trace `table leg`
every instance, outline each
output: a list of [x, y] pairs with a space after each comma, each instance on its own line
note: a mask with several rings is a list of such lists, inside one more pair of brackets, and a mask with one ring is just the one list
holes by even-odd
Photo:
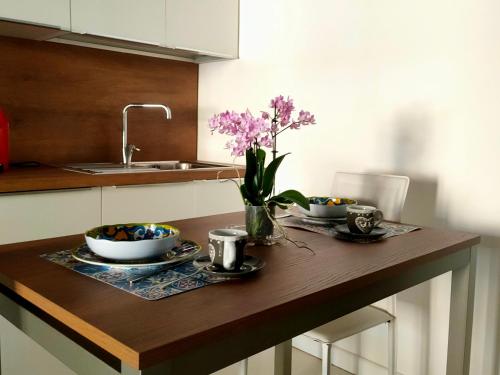
[[[85, 375], [104, 374], [114, 375], [118, 374], [111, 366], [82, 347], [33, 313], [0, 292], [0, 315], [6, 320], [0, 322], [0, 330], [2, 325], [9, 322], [20, 331], [18, 334], [24, 333], [38, 344], [70, 370], [77, 374]], [[4, 346], [4, 351], [6, 345], [5, 332], [2, 332], [1, 339]], [[44, 368], [44, 362], [40, 362], [40, 367]], [[43, 355], [39, 358], [43, 361]]]
[[468, 375], [470, 370], [470, 356], [472, 325], [473, 319], [474, 297], [475, 280], [476, 258], [476, 248], [470, 250], [470, 263], [464, 267], [452, 271], [451, 301], [450, 306], [449, 334], [447, 364], [447, 375]]
[[248, 373], [248, 358], [246, 358], [238, 363], [239, 367], [239, 375], [247, 375]]
[[274, 375], [291, 375], [292, 350], [292, 340], [288, 340], [275, 346], [275, 356], [274, 371]]
[[2, 374], [2, 340], [5, 340], [4, 336], [5, 335], [1, 332], [5, 329], [1, 326], [5, 323], [2, 320], [1, 311], [3, 311], [5, 307], [4, 304], [5, 304], [4, 299], [0, 297], [0, 375]]
[[172, 368], [168, 364], [164, 365], [159, 365], [151, 368], [140, 370], [133, 368], [123, 362], [122, 362], [121, 366], [121, 370], [120, 374], [123, 375], [171, 375], [175, 373], [170, 369]]
[[[2, 345], [2, 336], [1, 329], [0, 331], [0, 375], [2, 374], [2, 363], [1, 365], [2, 359], [1, 361], [2, 357], [2, 353], [1, 349]], [[2, 328], [1, 327], [0, 325], [0, 329]], [[0, 323], [1, 324], [1, 321]]]

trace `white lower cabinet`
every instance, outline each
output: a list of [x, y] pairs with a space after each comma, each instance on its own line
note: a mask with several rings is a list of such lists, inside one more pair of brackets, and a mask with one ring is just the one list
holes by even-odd
[[5, 194], [0, 194], [0, 244], [19, 242], [81, 233], [90, 228], [101, 225], [101, 188], [92, 188], [74, 189]]
[[194, 181], [194, 191], [195, 213], [197, 217], [218, 214], [241, 211], [244, 210], [244, 204], [243, 202], [237, 186], [232, 182], [227, 180], [223, 182], [215, 180], [204, 180], [202, 181]]
[[[81, 233], [90, 228], [104, 224], [135, 222], [153, 222], [174, 220], [243, 210], [243, 204], [237, 188], [233, 183], [209, 180], [180, 183], [170, 183], [160, 184], [60, 190], [24, 193], [0, 194], [0, 244], [11, 243]], [[0, 374], [5, 375], [32, 374], [70, 375], [75, 373], [23, 333], [0, 316]]]
[[243, 209], [243, 204], [236, 186], [230, 182], [221, 183], [215, 180], [206, 180], [181, 183], [175, 183], [102, 187], [102, 224], [111, 224], [133, 222], [150, 222], [169, 221], [216, 214], [239, 211]]
[[1, 369], [0, 373], [3, 375], [17, 375], [26, 374], [49, 375], [75, 375], [75, 373], [24, 333], [1, 316], [0, 317], [0, 332], [1, 348], [0, 357]]
[[195, 216], [195, 207], [193, 199], [194, 191], [194, 185], [191, 181], [184, 183], [173, 183], [142, 185], [135, 185], [104, 187], [102, 189], [102, 224], [132, 223], [130, 222], [155, 222], [188, 218]]
[[231, 182], [222, 182], [215, 180], [204, 180], [190, 182], [102, 187], [45, 191], [0, 194], [0, 244], [20, 242], [81, 233], [93, 227], [105, 224], [136, 222], [154, 222], [176, 220], [243, 210], [243, 203], [236, 185]]

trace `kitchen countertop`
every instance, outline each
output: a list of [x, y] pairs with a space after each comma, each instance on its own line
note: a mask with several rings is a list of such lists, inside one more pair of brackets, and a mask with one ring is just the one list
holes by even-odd
[[[204, 180], [217, 179], [217, 175], [218, 171], [214, 170], [195, 169], [191, 170], [173, 170], [154, 172], [145, 172], [121, 174], [89, 174], [71, 171], [66, 170], [58, 167], [44, 166], [39, 167], [21, 168], [12, 168], [7, 171], [0, 174], [0, 193], [11, 193], [42, 190], [50, 190], [76, 188], [127, 185], [135, 185], [178, 182], [184, 182], [196, 180]], [[238, 176], [236, 170], [225, 170], [218, 176], [221, 178], [233, 178]], [[244, 168], [238, 165], [238, 171], [242, 177], [244, 174]]]

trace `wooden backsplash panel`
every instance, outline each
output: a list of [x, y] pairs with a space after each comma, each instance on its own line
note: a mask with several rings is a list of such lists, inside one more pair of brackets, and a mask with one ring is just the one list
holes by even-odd
[[172, 109], [172, 120], [166, 120], [162, 109], [129, 109], [129, 141], [143, 150], [135, 154], [134, 160], [161, 160], [196, 159], [197, 127], [198, 66], [192, 63], [155, 58], [60, 44], [0, 37], [0, 106], [6, 110], [11, 122], [11, 161], [35, 160], [46, 163], [57, 163], [105, 161], [121, 161], [122, 108], [129, 103], [159, 103], [167, 105]]

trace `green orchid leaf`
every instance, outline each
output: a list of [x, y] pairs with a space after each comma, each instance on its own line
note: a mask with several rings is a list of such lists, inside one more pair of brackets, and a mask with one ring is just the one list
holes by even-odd
[[282, 209], [287, 209], [290, 204], [294, 202], [284, 199], [274, 199], [277, 197], [273, 197], [272, 199], [267, 201], [268, 206], [271, 207], [277, 206]]
[[277, 196], [275, 196], [271, 198], [267, 201], [272, 202], [284, 204], [290, 204], [294, 203], [289, 199], [284, 197]]
[[273, 208], [277, 206], [278, 207], [284, 210], [287, 209], [289, 204], [280, 203], [276, 201], [268, 201], [267, 204], [269, 208]]
[[272, 198], [270, 199], [274, 200], [277, 198], [281, 199], [283, 198], [297, 204], [305, 209], [309, 210], [310, 209], [309, 205], [309, 201], [306, 197], [296, 190], [287, 190]]
[[260, 206], [264, 205], [265, 201], [263, 197], [261, 195], [257, 195], [259, 196], [256, 196], [255, 201], [256, 202], [255, 205], [259, 205]]
[[274, 185], [275, 177], [277, 170], [283, 160], [289, 153], [287, 153], [277, 158], [270, 163], [265, 170], [263, 179], [262, 194], [265, 198], [266, 197], [271, 194]]
[[244, 179], [244, 183], [246, 187], [246, 190], [249, 196], [255, 197], [258, 192], [254, 187], [254, 180], [257, 173], [257, 160], [255, 155], [252, 149], [246, 149], [246, 170]]
[[257, 165], [257, 172], [253, 180], [253, 187], [252, 187], [255, 192], [256, 197], [261, 196], [261, 183], [259, 180], [258, 174], [258, 169], [259, 167]]
[[244, 200], [249, 201], [250, 199], [248, 192], [244, 183], [240, 187], [240, 192]]
[[257, 148], [256, 159], [257, 163], [256, 182], [257, 191], [260, 192], [263, 190], [263, 179], [264, 175], [265, 165], [266, 152], [263, 150], [259, 148], [258, 150]]
[[242, 184], [240, 187], [240, 191], [242, 196], [245, 201], [252, 205], [255, 205], [255, 202], [254, 197], [253, 197], [249, 194], [245, 184]]

